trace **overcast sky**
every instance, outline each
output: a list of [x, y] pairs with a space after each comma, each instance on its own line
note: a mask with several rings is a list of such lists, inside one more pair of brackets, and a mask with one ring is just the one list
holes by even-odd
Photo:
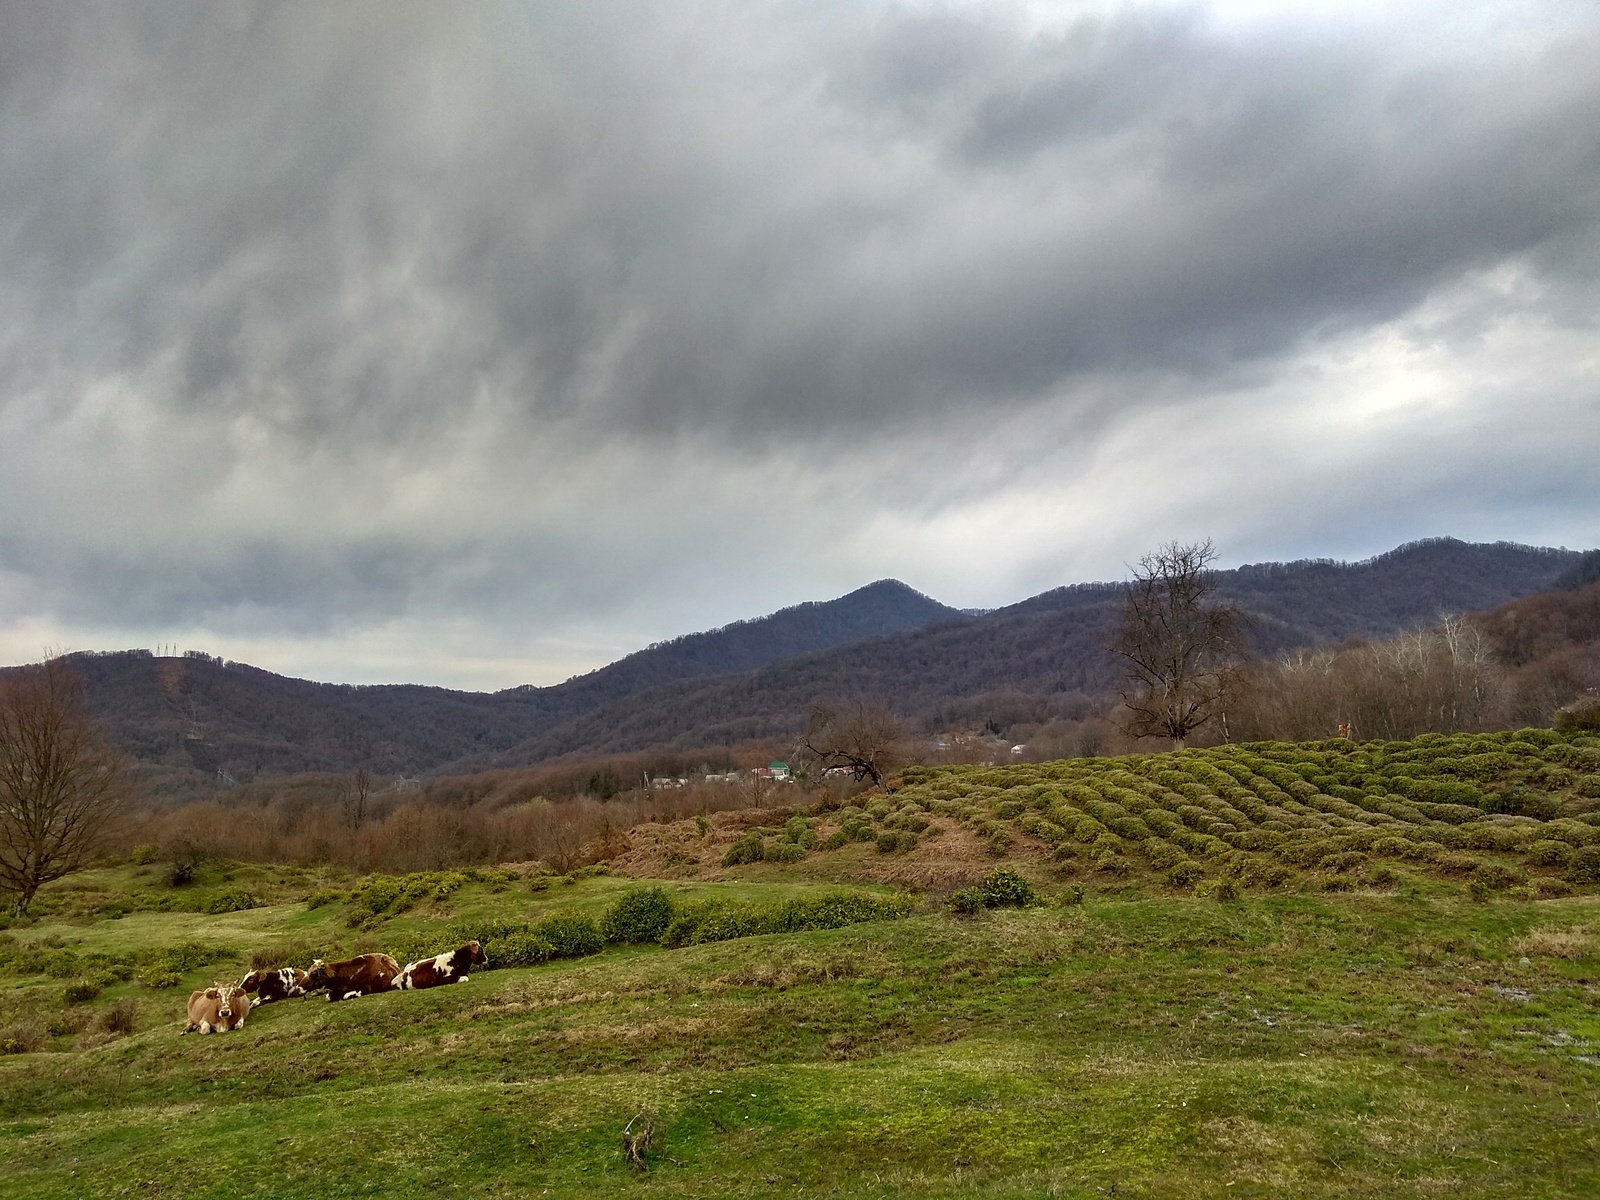
[[997, 606], [1066, 582], [1110, 578], [1160, 540], [1212, 536], [1228, 564], [1310, 556], [1361, 557], [1431, 534], [1583, 547], [1600, 544], [1600, 16], [1594, 3], [1047, 4], [720, 0], [511, 4], [0, 3], [0, 662], [36, 660], [46, 648], [194, 647], [308, 678], [491, 688], [558, 681], [653, 641], [895, 576], [954, 606]]

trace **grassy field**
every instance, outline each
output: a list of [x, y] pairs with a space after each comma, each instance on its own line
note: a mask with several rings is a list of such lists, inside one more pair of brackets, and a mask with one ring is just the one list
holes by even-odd
[[[124, 864], [53, 885], [37, 919], [0, 933], [0, 1038], [14, 1042], [0, 1059], [0, 1195], [29, 1196], [748, 1195], [959, 1196], [1600, 1196], [1600, 898], [1583, 877], [1593, 746], [1523, 740], [1535, 752], [1466, 746], [1246, 748], [1222, 779], [1223, 751], [1010, 768], [909, 771], [896, 795], [838, 811], [750, 814], [639, 830], [612, 874], [559, 880], [513, 871], [430, 877], [390, 909], [333, 871], [211, 865], [190, 888], [168, 887], [162, 863]], [[236, 1034], [178, 1038], [187, 990], [270, 958], [442, 942], [464, 929], [604, 913], [640, 882], [619, 873], [656, 862], [679, 910], [800, 911], [846, 882], [881, 899], [887, 877], [937, 879], [903, 918], [685, 944], [610, 945], [598, 953], [482, 972], [465, 985], [329, 1005], [317, 997], [261, 1007]], [[1045, 902], [958, 917], [946, 905], [949, 888], [980, 878], [999, 861], [1022, 869]], [[630, 1119], [655, 1131], [642, 1172], [629, 1166], [619, 1140]]]

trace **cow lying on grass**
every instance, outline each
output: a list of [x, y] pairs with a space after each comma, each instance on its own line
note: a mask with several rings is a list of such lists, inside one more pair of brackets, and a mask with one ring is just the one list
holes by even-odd
[[395, 979], [402, 969], [393, 957], [380, 953], [369, 953], [331, 963], [318, 959], [313, 961], [305, 982], [306, 992], [326, 990], [328, 1001], [346, 1000], [369, 994], [393, 990]]
[[284, 967], [270, 970], [252, 970], [237, 985], [246, 993], [259, 993], [249, 1001], [251, 1008], [275, 1001], [304, 995], [307, 990], [308, 971], [293, 967]]
[[395, 980], [393, 986], [401, 990], [416, 990], [452, 983], [468, 983], [470, 968], [487, 962], [479, 941], [473, 940], [452, 951], [408, 964]]
[[231, 983], [221, 983], [193, 992], [188, 1000], [188, 1024], [183, 1033], [197, 1032], [207, 1034], [243, 1028], [250, 1006], [249, 998], [241, 988]]

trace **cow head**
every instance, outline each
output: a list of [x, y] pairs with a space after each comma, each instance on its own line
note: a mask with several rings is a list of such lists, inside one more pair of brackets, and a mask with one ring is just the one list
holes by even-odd
[[315, 990], [326, 985], [328, 981], [327, 965], [321, 958], [314, 959], [307, 973], [306, 986], [309, 990]]
[[465, 954], [467, 964], [457, 963], [458, 970], [469, 964], [473, 966], [486, 964], [486, 956], [480, 944], [476, 939], [465, 944], [461, 949]]
[[238, 987], [247, 993], [258, 990], [265, 977], [266, 973], [260, 970], [252, 970], [239, 982]]

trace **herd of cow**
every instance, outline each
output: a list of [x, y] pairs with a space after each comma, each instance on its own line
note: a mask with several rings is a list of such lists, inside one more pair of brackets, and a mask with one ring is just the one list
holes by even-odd
[[325, 990], [329, 1001], [347, 1000], [377, 992], [431, 988], [443, 984], [467, 982], [471, 968], [487, 961], [478, 941], [470, 941], [454, 950], [402, 966], [388, 954], [370, 953], [330, 963], [317, 958], [308, 969], [289, 967], [251, 971], [237, 983], [221, 982], [192, 993], [188, 1003], [188, 1024], [183, 1032], [216, 1033], [242, 1028], [249, 1011], [262, 1004]]

